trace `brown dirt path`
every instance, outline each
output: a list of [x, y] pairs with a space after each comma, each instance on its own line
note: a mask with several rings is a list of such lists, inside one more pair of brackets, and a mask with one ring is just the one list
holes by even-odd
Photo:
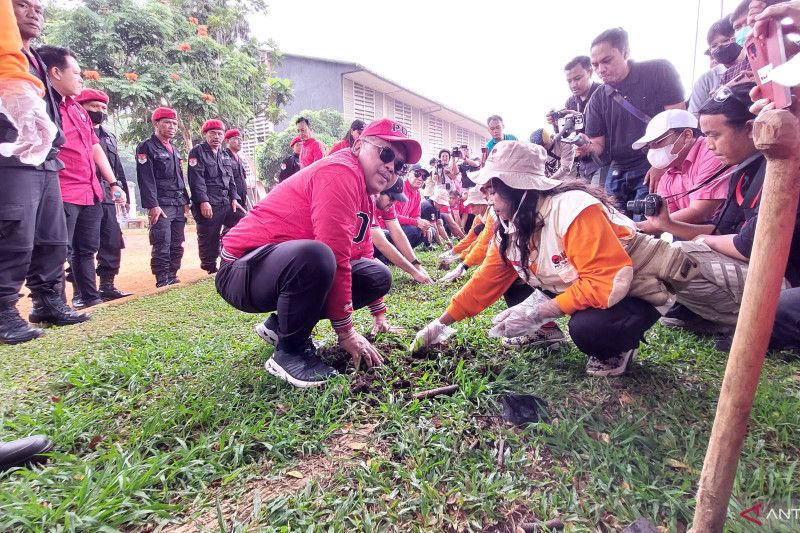
[[[149, 242], [147, 229], [129, 229], [123, 231], [126, 248], [122, 252], [122, 262], [120, 272], [115, 281], [117, 287], [122, 290], [135, 293], [130, 297], [118, 300], [103, 305], [115, 304], [117, 302], [124, 302], [147, 294], [151, 294], [163, 290], [155, 288], [155, 278], [151, 272], [150, 267], [151, 246]], [[182, 284], [194, 282], [208, 277], [205, 271], [201, 270], [197, 247], [196, 225], [187, 225], [185, 232], [184, 253], [181, 270], [177, 273]], [[31, 300], [27, 298], [28, 290], [23, 286], [22, 293], [24, 297], [19, 299], [18, 308], [25, 319], [31, 307]], [[71, 284], [67, 284], [67, 297], [70, 302], [72, 295]]]

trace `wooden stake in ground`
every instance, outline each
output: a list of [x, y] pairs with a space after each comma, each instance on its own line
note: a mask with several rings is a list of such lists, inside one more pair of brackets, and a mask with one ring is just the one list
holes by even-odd
[[754, 124], [755, 145], [766, 155], [768, 163], [760, 205], [754, 245], [752, 250], [738, 322], [728, 360], [713, 427], [700, 479], [692, 531], [697, 533], [722, 532], [743, 441], [746, 435], [748, 421], [773, 325], [793, 231], [800, 191], [800, 124], [795, 116], [784, 110], [768, 111], [757, 118]]
[[412, 399], [421, 399], [430, 398], [442, 395], [449, 395], [453, 393], [458, 390], [459, 386], [457, 385], [450, 385], [437, 388], [429, 390], [422, 391], [412, 394]]

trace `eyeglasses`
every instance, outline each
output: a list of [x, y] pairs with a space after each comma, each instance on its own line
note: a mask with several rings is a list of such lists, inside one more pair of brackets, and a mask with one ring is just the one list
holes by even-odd
[[415, 175], [413, 176], [420, 179], [424, 179], [425, 175], [422, 171], [415, 171], [413, 175]]
[[402, 159], [397, 158], [394, 151], [391, 147], [383, 147], [367, 140], [363, 140], [364, 143], [370, 144], [380, 149], [379, 157], [382, 162], [387, 164], [394, 161], [394, 172], [399, 175], [404, 174], [403, 170], [406, 164]]
[[740, 103], [749, 108], [752, 102], [748, 96], [739, 94], [728, 85], [722, 85], [712, 93], [711, 97], [715, 102], [720, 103], [725, 102], [728, 98], [732, 97]]

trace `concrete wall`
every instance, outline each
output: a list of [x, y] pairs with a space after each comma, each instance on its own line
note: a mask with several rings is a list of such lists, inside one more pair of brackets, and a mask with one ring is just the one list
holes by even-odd
[[302, 57], [285, 55], [276, 71], [278, 77], [290, 79], [294, 93], [294, 98], [285, 109], [288, 118], [275, 126], [275, 131], [283, 131], [289, 126], [288, 119], [305, 109], [319, 110], [324, 108], [331, 109], [344, 113], [342, 79], [342, 74], [356, 69], [356, 64], [337, 63]]

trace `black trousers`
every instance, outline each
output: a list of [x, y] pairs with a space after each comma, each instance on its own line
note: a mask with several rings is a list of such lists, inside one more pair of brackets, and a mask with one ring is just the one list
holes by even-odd
[[95, 269], [95, 257], [100, 247], [100, 225], [102, 217], [102, 204], [98, 203], [91, 205], [80, 205], [64, 202], [64, 211], [66, 218], [69, 247], [68, 256], [72, 278], [76, 286], [76, 291], [86, 302], [99, 298], [97, 287]]
[[[223, 262], [220, 271], [216, 277], [216, 287], [221, 296], [234, 307], [244, 312], [257, 313], [277, 311], [279, 326], [279, 339], [278, 348], [287, 351], [299, 351], [303, 349], [314, 327], [319, 320], [326, 317], [323, 310], [327, 295], [332, 286], [337, 267], [333, 253], [327, 245], [314, 240], [296, 240], [277, 244], [265, 245], [246, 254], [232, 263]], [[386, 266], [375, 260], [361, 259], [352, 262], [352, 302], [355, 309], [366, 306], [385, 295], [391, 286], [391, 274]]]
[[[575, 312], [570, 318], [568, 325], [570, 335], [574, 343], [583, 353], [603, 360], [639, 346], [647, 330], [654, 325], [661, 315], [652, 305], [638, 298], [626, 297], [613, 306], [606, 309], [589, 308]], [[516, 283], [503, 295], [509, 307], [519, 304], [530, 295], [533, 289], [526, 284]]]
[[33, 294], [58, 290], [63, 281], [68, 238], [62, 200], [57, 172], [36, 170], [31, 168], [1, 167], [0, 172], [0, 305], [13, 305], [19, 297], [19, 292], [24, 281]]
[[229, 202], [221, 205], [212, 205], [212, 216], [209, 220], [201, 215], [199, 205], [192, 204], [192, 212], [197, 224], [198, 248], [201, 265], [201, 268], [207, 271], [212, 271], [216, 269], [217, 259], [219, 255], [220, 239], [223, 226], [233, 228], [244, 215], [241, 211], [233, 211]]
[[424, 242], [424, 234], [422, 230], [415, 225], [400, 225], [405, 234], [412, 248], [415, 248]]
[[152, 273], [158, 277], [162, 277], [171, 274], [175, 274], [180, 268], [184, 250], [183, 245], [186, 220], [184, 206], [161, 205], [161, 209], [166, 216], [159, 217], [158, 221], [149, 227], [149, 238], [152, 249], [150, 266]]
[[125, 248], [122, 232], [117, 217], [117, 210], [115, 204], [103, 203], [100, 227], [100, 243], [97, 258], [97, 265], [96, 272], [101, 281], [106, 280], [111, 280], [120, 272], [121, 258], [121, 250]]
[[785, 290], [781, 292], [778, 304], [775, 323], [770, 341], [770, 348], [777, 349], [792, 347], [800, 352], [800, 287]]

